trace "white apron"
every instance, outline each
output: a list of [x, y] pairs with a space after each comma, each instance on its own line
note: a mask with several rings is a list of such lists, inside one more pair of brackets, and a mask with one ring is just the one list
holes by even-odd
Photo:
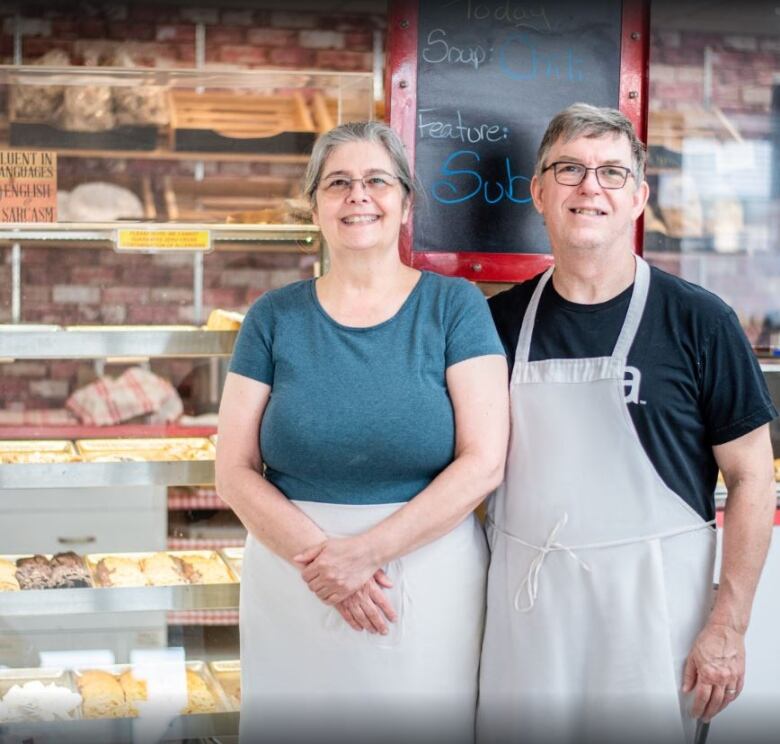
[[687, 503], [664, 484], [640, 443], [625, 400], [624, 379], [627, 357], [643, 313], [650, 280], [649, 266], [637, 256], [634, 289], [624, 324], [611, 357], [529, 362], [531, 338], [540, 296], [553, 271], [549, 269], [539, 282], [523, 320], [510, 387], [512, 426], [505, 482], [490, 503], [488, 537], [492, 548], [485, 636], [481, 663], [477, 737], [480, 743], [610, 744], [681, 743], [692, 740], [696, 722], [688, 715], [689, 700], [680, 695], [684, 662], [711, 606], [715, 532]]
[[[352, 630], [334, 609], [324, 605], [308, 588], [296, 569], [251, 537], [247, 539], [241, 578], [240, 617], [242, 701], [240, 728], [241, 743], [258, 742], [410, 742], [473, 742], [480, 647], [482, 637], [488, 551], [482, 527], [472, 515], [448, 534], [385, 567], [394, 585], [388, 592], [398, 617], [387, 636]], [[403, 505], [352, 506], [296, 501], [296, 505], [331, 536], [363, 533]]]

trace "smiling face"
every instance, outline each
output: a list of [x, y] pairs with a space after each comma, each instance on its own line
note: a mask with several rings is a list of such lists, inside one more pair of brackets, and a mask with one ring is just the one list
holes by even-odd
[[[368, 141], [357, 141], [336, 146], [328, 157], [323, 167], [316, 194], [316, 205], [313, 211], [314, 223], [319, 225], [330, 249], [334, 251], [397, 251], [400, 227], [409, 217], [409, 204], [402, 186], [395, 176], [395, 171], [391, 158], [381, 144]], [[358, 181], [354, 181], [346, 193], [333, 193], [324, 187], [335, 180], [364, 178], [367, 182], [371, 176], [387, 177], [390, 185], [381, 192], [367, 189]]]
[[[570, 249], [612, 249], [631, 248], [633, 244], [633, 223], [643, 211], [648, 195], [648, 187], [644, 181], [637, 185], [632, 175], [622, 189], [605, 189], [599, 184], [594, 171], [587, 171], [585, 179], [577, 186], [562, 185], [556, 182], [552, 168], [532, 180], [531, 191], [536, 208], [543, 216], [554, 251]], [[632, 168], [631, 151], [628, 139], [621, 134], [596, 137], [581, 136], [566, 143], [559, 139], [551, 148], [545, 166], [560, 161], [582, 164], [588, 168], [609, 164]]]

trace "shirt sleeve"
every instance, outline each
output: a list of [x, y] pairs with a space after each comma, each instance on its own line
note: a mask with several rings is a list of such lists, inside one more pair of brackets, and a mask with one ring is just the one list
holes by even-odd
[[274, 377], [273, 343], [274, 325], [274, 315], [271, 294], [264, 294], [250, 308], [241, 326], [233, 351], [229, 371], [272, 386]]
[[774, 406], [756, 356], [734, 312], [729, 308], [713, 331], [706, 349], [702, 373], [702, 405], [712, 445], [722, 444], [733, 440], [773, 420], [779, 414]]
[[445, 351], [445, 366], [449, 367], [461, 361], [475, 357], [489, 355], [505, 356], [505, 351], [496, 331], [487, 302], [479, 289], [465, 280], [458, 280], [453, 286], [448, 309], [446, 346]]

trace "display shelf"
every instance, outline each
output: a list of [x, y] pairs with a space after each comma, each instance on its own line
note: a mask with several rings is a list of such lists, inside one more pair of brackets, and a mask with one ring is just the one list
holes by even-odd
[[32, 590], [24, 590], [13, 592], [3, 592], [0, 596], [0, 614], [4, 616], [27, 616], [108, 613], [143, 611], [235, 610], [238, 606], [240, 586], [238, 582], [226, 584], [105, 588], [75, 588]]
[[164, 731], [144, 727], [145, 720], [131, 718], [82, 720], [29, 723], [0, 723], [0, 741], [47, 741], [74, 744], [104, 744], [108, 742], [115, 744], [129, 744], [147, 739], [139, 738], [144, 731], [153, 732], [151, 741], [165, 740], [208, 739], [215, 737], [238, 736], [239, 712], [220, 712], [204, 714], [175, 716]]
[[65, 329], [54, 331], [22, 330], [24, 326], [19, 326], [20, 330], [0, 332], [0, 358], [11, 359], [96, 359], [110, 357], [155, 358], [230, 357], [238, 331], [214, 331], [197, 329], [179, 330], [130, 327], [126, 329], [116, 327], [109, 330], [92, 329], [88, 330]]
[[0, 227], [0, 246], [31, 244], [51, 242], [65, 243], [79, 247], [115, 249], [116, 241], [116, 231], [120, 228], [145, 230], [210, 231], [212, 248], [218, 251], [258, 251], [299, 253], [316, 251], [319, 245], [320, 232], [319, 227], [312, 225], [279, 225], [243, 224], [131, 222], [86, 223], [3, 223]]
[[3, 465], [0, 469], [0, 489], [29, 489], [48, 488], [59, 489], [110, 486], [138, 486], [205, 485], [214, 483], [214, 462], [210, 460], [197, 461], [155, 462], [82, 462]]

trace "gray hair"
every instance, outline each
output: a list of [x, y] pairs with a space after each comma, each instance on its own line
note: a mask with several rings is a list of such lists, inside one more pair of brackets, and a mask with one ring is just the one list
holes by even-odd
[[575, 103], [557, 114], [551, 121], [544, 135], [537, 154], [535, 169], [535, 175], [539, 178], [547, 164], [546, 160], [553, 145], [561, 138], [566, 143], [582, 136], [596, 138], [609, 135], [625, 135], [630, 143], [632, 162], [632, 170], [637, 187], [644, 179], [646, 156], [645, 146], [638, 138], [632, 123], [623, 113], [616, 109], [605, 107], [598, 107], [584, 103]]
[[385, 150], [392, 161], [395, 173], [404, 190], [406, 199], [416, 194], [418, 190], [409, 165], [404, 146], [395, 131], [386, 124], [376, 121], [361, 121], [342, 124], [321, 135], [315, 143], [304, 177], [304, 194], [309, 200], [312, 206], [316, 208], [316, 192], [326, 161], [336, 147], [353, 142], [369, 142], [380, 144]]

